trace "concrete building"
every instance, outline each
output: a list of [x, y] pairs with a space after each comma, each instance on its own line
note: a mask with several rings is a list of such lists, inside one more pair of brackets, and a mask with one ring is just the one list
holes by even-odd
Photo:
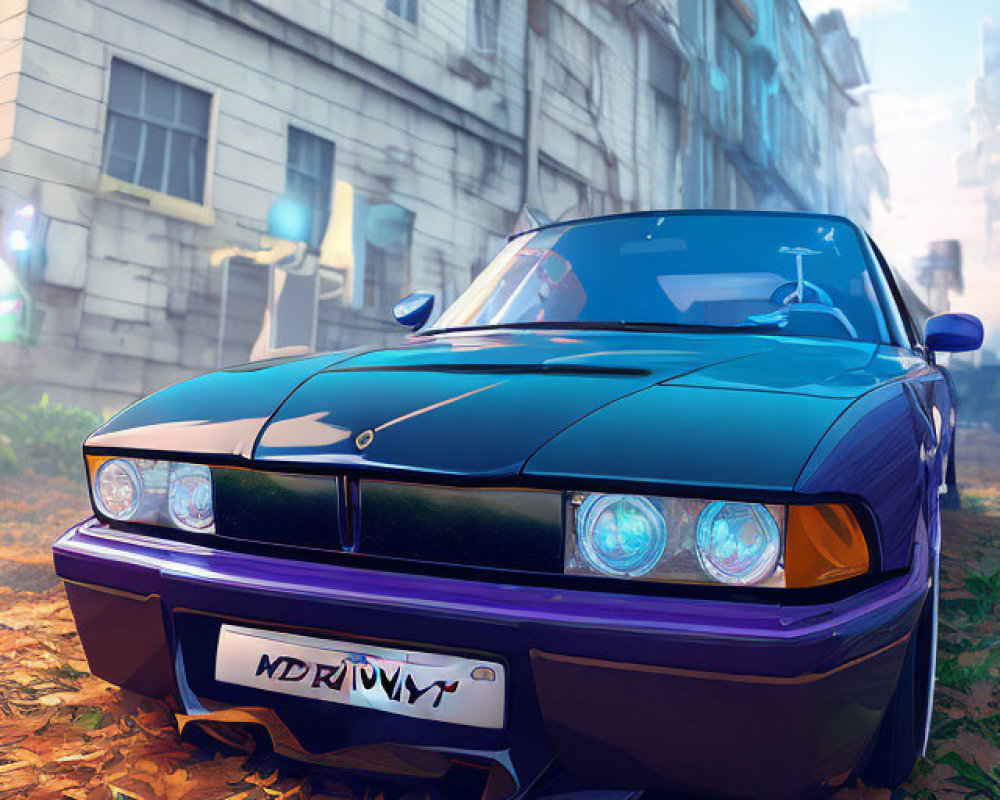
[[917, 283], [924, 289], [927, 307], [935, 313], [945, 313], [951, 311], [950, 300], [952, 293], [961, 294], [964, 290], [963, 261], [961, 243], [954, 239], [931, 241], [927, 253], [914, 259]]
[[957, 158], [959, 184], [982, 191], [986, 209], [986, 232], [990, 254], [1000, 252], [1000, 163], [1000, 21], [987, 18], [982, 22], [980, 34], [980, 70], [970, 87], [970, 147]]
[[856, 91], [868, 78], [841, 16], [811, 24], [793, 0], [90, 0], [6, 0], [0, 17], [0, 379], [46, 388], [58, 399], [110, 409], [181, 377], [277, 351], [333, 349], [397, 337], [388, 310], [409, 288], [430, 288], [443, 306], [456, 297], [515, 227], [526, 208], [556, 219], [651, 207], [736, 207], [832, 210], [868, 222], [871, 198], [886, 195], [885, 174], [875, 152], [869, 112]]

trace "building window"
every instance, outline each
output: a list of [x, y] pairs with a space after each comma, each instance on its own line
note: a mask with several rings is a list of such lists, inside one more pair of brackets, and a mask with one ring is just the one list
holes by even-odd
[[[365, 220], [365, 239], [356, 243], [358, 249], [363, 248], [363, 253], [355, 252], [355, 260], [357, 264], [359, 254], [363, 260], [363, 286], [362, 303], [364, 307], [375, 309], [381, 314], [387, 313], [393, 304], [404, 295], [409, 279], [409, 262], [414, 216], [412, 212], [394, 203], [369, 204], [364, 210]], [[356, 212], [361, 209], [357, 204]]]
[[287, 221], [272, 219], [272, 233], [281, 237], [304, 241], [311, 247], [316, 248], [321, 244], [330, 214], [333, 176], [334, 146], [332, 142], [294, 127], [289, 127], [288, 132], [285, 191], [282, 199], [287, 204], [288, 214], [295, 217], [293, 230], [276, 230], [276, 222], [283, 222], [282, 227], [288, 227]]
[[602, 92], [594, 89], [598, 82], [602, 53], [602, 43], [595, 34], [559, 4], [551, 2], [544, 5], [548, 10], [548, 38], [550, 42], [558, 42], [560, 46], [548, 48], [545, 63], [545, 83], [560, 95], [592, 114], [597, 112], [595, 105]]
[[779, 26], [781, 31], [782, 51], [785, 60], [790, 62], [795, 71], [798, 71], [803, 59], [803, 37], [804, 33], [799, 16], [801, 12], [795, 0], [782, 0], [779, 19], [783, 18], [783, 22]]
[[418, 9], [417, 8], [418, 0], [386, 0], [386, 7], [388, 11], [414, 24], [418, 23], [417, 22]]
[[721, 34], [718, 39], [718, 49], [717, 60], [720, 68], [726, 79], [725, 92], [723, 101], [724, 125], [728, 137], [732, 140], [739, 140], [742, 136], [743, 84], [743, 55], [732, 38], [725, 34]]
[[473, 0], [473, 40], [475, 50], [485, 55], [492, 56], [496, 54], [498, 46], [499, 13], [500, 9], [499, 0]]
[[197, 203], [203, 203], [211, 100], [211, 95], [117, 59], [112, 60], [107, 120], [103, 153], [103, 172], [114, 178]]

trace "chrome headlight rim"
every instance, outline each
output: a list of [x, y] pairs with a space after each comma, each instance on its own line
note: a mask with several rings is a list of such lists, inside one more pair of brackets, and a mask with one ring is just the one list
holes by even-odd
[[[780, 566], [783, 548], [781, 527], [765, 504], [742, 501], [722, 501], [716, 500], [708, 503], [699, 515], [696, 523], [695, 542], [695, 554], [703, 571], [720, 584], [739, 586], [750, 586], [759, 584], [772, 576]], [[713, 535], [713, 527], [720, 514], [730, 508], [748, 509], [758, 525], [758, 530], [767, 537], [762, 552], [742, 571], [724, 565], [712, 554], [716, 541]]]
[[[113, 457], [105, 461], [99, 466], [94, 474], [92, 489], [92, 495], [96, 509], [109, 519], [120, 522], [126, 522], [133, 519], [141, 509], [144, 493], [144, 487], [138, 466], [130, 459], [119, 457]], [[102, 481], [110, 471], [116, 469], [121, 470], [133, 485], [134, 495], [127, 513], [116, 513], [109, 508], [102, 491]]]
[[[111, 525], [146, 526], [169, 529], [200, 535], [215, 533], [215, 498], [213, 468], [209, 465], [185, 461], [175, 461], [132, 455], [101, 455], [84, 452], [93, 508], [96, 516], [104, 522]], [[117, 514], [103, 502], [100, 492], [100, 478], [111, 465], [120, 466], [138, 489], [135, 500], [127, 515]], [[193, 474], [203, 479], [208, 495], [201, 495], [203, 519], [193, 524], [185, 519], [184, 514], [178, 514], [172, 498], [171, 488], [177, 485], [177, 481]]]
[[[647, 574], [657, 566], [666, 549], [668, 532], [665, 518], [648, 498], [639, 495], [594, 493], [587, 496], [581, 504], [577, 513], [575, 531], [577, 548], [590, 567], [599, 573], [618, 578], [636, 578]], [[624, 568], [617, 568], [598, 552], [591, 536], [591, 526], [596, 526], [602, 514], [617, 504], [631, 504], [652, 523], [651, 529], [652, 537], [651, 545]]]
[[[178, 529], [198, 533], [204, 533], [214, 529], [214, 507], [213, 484], [210, 468], [204, 465], [174, 462], [170, 462], [167, 495], [167, 511], [170, 519]], [[208, 494], [207, 516], [197, 521], [190, 511], [184, 512], [179, 508], [183, 500], [181, 482], [188, 479], [203, 481], [202, 486], [186, 490], [191, 494], [206, 486]]]

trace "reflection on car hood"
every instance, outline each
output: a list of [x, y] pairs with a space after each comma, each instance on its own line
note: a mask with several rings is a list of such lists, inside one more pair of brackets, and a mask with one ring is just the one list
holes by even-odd
[[[87, 441], [88, 448], [111, 448], [178, 456], [186, 453], [227, 462], [298, 463], [488, 478], [518, 474], [587, 474], [699, 482], [738, 479], [723, 468], [735, 460], [720, 432], [730, 425], [745, 445], [738, 457], [749, 457], [768, 442], [793, 439], [806, 454], [847, 403], [865, 391], [914, 367], [914, 360], [893, 349], [869, 344], [754, 335], [564, 331], [493, 331], [412, 337], [397, 347], [254, 364], [201, 376], [157, 392], [114, 417]], [[629, 448], [655, 445], [657, 458], [640, 473]], [[701, 473], [691, 457], [680, 458], [697, 443], [705, 458]], [[783, 455], [789, 465], [800, 456], [797, 450]]]
[[[263, 432], [254, 457], [261, 462], [309, 463], [358, 468], [490, 478], [514, 475], [523, 470], [536, 475], [573, 474], [598, 475], [684, 482], [742, 480], [736, 473], [712, 478], [715, 458], [733, 461], [719, 446], [703, 456], [704, 469], [697, 471], [690, 455], [673, 469], [660, 468], [672, 441], [711, 440], [712, 425], [732, 424], [746, 445], [740, 456], [755, 456], [759, 438], [794, 439], [795, 445], [784, 452], [785, 469], [767, 479], [765, 485], [784, 485], [822, 435], [854, 397], [907, 369], [899, 355], [870, 344], [745, 335], [524, 331], [415, 337], [402, 347], [370, 352], [332, 366], [306, 380], [285, 402]], [[653, 430], [659, 438], [657, 461], [637, 474], [638, 459], [622, 444], [630, 431], [641, 440]]]
[[245, 460], [250, 458], [257, 437], [264, 424], [279, 405], [302, 381], [329, 365], [354, 355], [347, 352], [304, 358], [263, 361], [205, 374], [162, 389], [118, 413], [87, 439], [86, 448], [107, 448], [211, 456], [220, 461]]

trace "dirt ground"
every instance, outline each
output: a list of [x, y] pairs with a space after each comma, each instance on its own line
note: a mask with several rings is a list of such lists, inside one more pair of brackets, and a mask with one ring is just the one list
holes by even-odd
[[[366, 784], [345, 776], [306, 770], [266, 755], [241, 755], [238, 741], [200, 747], [179, 738], [171, 711], [164, 705], [125, 693], [89, 674], [64, 595], [52, 571], [49, 547], [57, 534], [89, 513], [85, 489], [69, 480], [25, 475], [0, 482], [0, 800], [16, 797], [28, 800], [159, 800], [388, 800], [444, 797], [438, 791]], [[902, 796], [916, 800], [1000, 797], [1000, 435], [987, 429], [963, 430], [959, 444], [963, 510], [945, 513], [938, 689], [929, 757], [920, 761]], [[836, 800], [888, 800], [889, 793], [852, 785], [838, 792]]]

